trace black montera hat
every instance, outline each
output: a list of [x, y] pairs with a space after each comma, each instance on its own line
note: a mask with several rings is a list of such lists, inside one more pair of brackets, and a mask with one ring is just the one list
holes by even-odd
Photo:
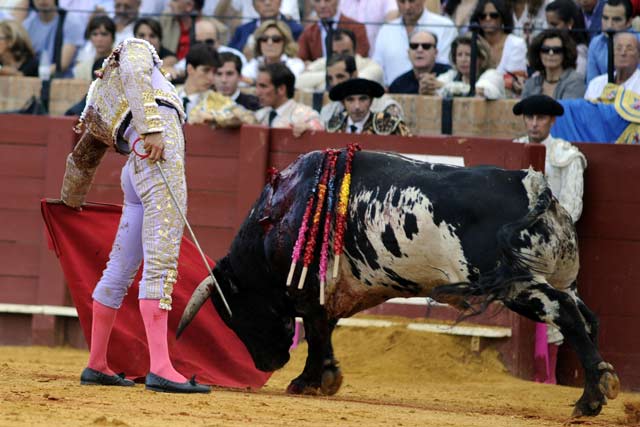
[[332, 88], [329, 94], [330, 99], [334, 101], [343, 101], [347, 96], [354, 95], [367, 95], [373, 98], [381, 97], [384, 93], [384, 88], [378, 83], [374, 81], [361, 78], [354, 78], [341, 83]]
[[562, 105], [552, 98], [546, 95], [533, 95], [521, 100], [521, 101], [514, 105], [513, 112], [516, 115], [538, 115], [561, 116], [564, 114], [564, 109]]

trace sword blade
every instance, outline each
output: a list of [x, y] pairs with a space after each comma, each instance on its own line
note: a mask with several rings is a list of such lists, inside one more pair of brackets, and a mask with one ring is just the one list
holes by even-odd
[[185, 215], [182, 210], [174, 193], [167, 179], [160, 162], [156, 162], [156, 164], [163, 180], [169, 192], [175, 206], [187, 228], [193, 241], [196, 246], [204, 264], [226, 309], [230, 317], [232, 317], [232, 312], [220, 287], [209, 265], [197, 239]]

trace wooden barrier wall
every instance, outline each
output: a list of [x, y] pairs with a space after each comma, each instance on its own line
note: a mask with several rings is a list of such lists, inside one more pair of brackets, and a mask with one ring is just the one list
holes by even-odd
[[[386, 150], [411, 153], [464, 157], [466, 165], [495, 164], [509, 168], [522, 168], [532, 164], [540, 169], [545, 155], [542, 147], [489, 139], [442, 136], [407, 138], [314, 133], [295, 140], [287, 130], [271, 130], [261, 127], [245, 127], [237, 131], [214, 131], [202, 126], [186, 126], [189, 196], [189, 217], [207, 253], [216, 259], [224, 254], [236, 230], [263, 186], [267, 165], [284, 168], [301, 153], [330, 146], [342, 147], [351, 142], [358, 142], [366, 149]], [[626, 388], [640, 387], [640, 379], [635, 368], [640, 360], [640, 340], [636, 332], [640, 319], [633, 303], [639, 299], [640, 289], [635, 285], [640, 277], [640, 268], [635, 261], [640, 254], [640, 228], [634, 220], [640, 203], [640, 190], [633, 186], [640, 172], [637, 166], [640, 154], [636, 147], [582, 144], [581, 148], [589, 161], [586, 178], [585, 210], [580, 224], [582, 267], [580, 278], [580, 288], [586, 302], [600, 316], [602, 354], [616, 366]], [[0, 115], [0, 164], [4, 175], [0, 208], [0, 303], [72, 306], [56, 257], [47, 249], [38, 201], [42, 197], [58, 198], [65, 158], [77, 138], [72, 132], [73, 119], [62, 118]], [[41, 315], [31, 316], [0, 314], [0, 344], [83, 344], [75, 321]], [[532, 323], [513, 315], [502, 322], [512, 325], [514, 335], [504, 353], [508, 358], [505, 362], [513, 372], [523, 377], [530, 377], [532, 352]], [[111, 152], [100, 166], [89, 200], [120, 203], [119, 174], [124, 158]], [[576, 364], [572, 355], [562, 352], [559, 376], [564, 383], [575, 383]]]

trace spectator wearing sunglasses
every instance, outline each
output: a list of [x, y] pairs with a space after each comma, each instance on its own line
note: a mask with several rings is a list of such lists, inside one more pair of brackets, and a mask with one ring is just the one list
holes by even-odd
[[524, 81], [527, 75], [527, 66], [526, 59], [527, 47], [524, 39], [511, 34], [514, 24], [512, 11], [503, 0], [480, 0], [471, 19], [471, 23], [479, 26], [479, 34], [485, 38], [491, 49], [491, 56], [497, 63], [497, 71], [505, 75], [506, 88], [517, 94], [521, 92]]
[[563, 99], [578, 99], [583, 97], [585, 90], [584, 76], [575, 70], [577, 55], [575, 43], [567, 32], [554, 29], [548, 29], [538, 35], [533, 39], [528, 52], [529, 64], [537, 72], [526, 81], [522, 94], [523, 98], [533, 95], [543, 94], [558, 100]]
[[409, 45], [409, 36], [416, 28], [431, 32], [437, 39], [437, 61], [443, 64], [448, 64], [449, 58], [450, 46], [454, 39], [458, 36], [458, 32], [453, 23], [449, 18], [431, 12], [424, 7], [424, 0], [397, 0], [398, 9], [401, 16], [382, 26], [377, 37], [373, 59], [382, 66], [384, 71], [385, 85], [389, 85], [399, 76], [409, 70], [412, 66], [409, 56], [403, 47]]
[[288, 26], [281, 21], [273, 20], [269, 20], [262, 23], [258, 28], [254, 34], [256, 42], [254, 53], [254, 58], [249, 61], [242, 69], [242, 75], [250, 82], [255, 83], [260, 67], [264, 65], [279, 63], [286, 65], [296, 78], [301, 74], [305, 67], [304, 61], [296, 57], [298, 46], [293, 39], [291, 32]]
[[[249, 40], [252, 39], [251, 46], [256, 42], [251, 37], [262, 22], [268, 20], [280, 20], [284, 22], [288, 25], [295, 40], [298, 39], [303, 30], [302, 25], [294, 20], [285, 16], [280, 11], [282, 0], [253, 0], [252, 3], [259, 16], [258, 18], [254, 19], [249, 22], [238, 27], [235, 31], [232, 39], [228, 45], [232, 48], [243, 51]], [[250, 53], [246, 52], [247, 56]]]
[[548, 28], [568, 31], [570, 36], [575, 43], [577, 52], [576, 71], [586, 77], [588, 49], [588, 35], [585, 30], [584, 20], [580, 11], [574, 0], [555, 0], [547, 5], [545, 9]]
[[389, 93], [396, 93], [430, 95], [435, 95], [441, 84], [437, 81], [437, 76], [449, 70], [451, 66], [436, 62], [436, 58], [438, 54], [437, 45], [438, 40], [435, 34], [417, 28], [410, 37], [408, 53], [412, 68], [394, 80], [389, 87]]

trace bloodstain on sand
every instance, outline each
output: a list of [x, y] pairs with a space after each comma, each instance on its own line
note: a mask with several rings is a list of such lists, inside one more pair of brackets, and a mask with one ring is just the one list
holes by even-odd
[[569, 419], [573, 404], [579, 397], [582, 389], [539, 384], [514, 378], [507, 373], [498, 359], [498, 353], [490, 347], [477, 354], [471, 352], [468, 338], [409, 331], [403, 328], [339, 328], [334, 333], [334, 348], [344, 375], [343, 386], [337, 395], [329, 397], [285, 395], [284, 391], [289, 381], [301, 372], [307, 347], [303, 344], [293, 351], [291, 363], [275, 374], [264, 388], [257, 391], [216, 389], [209, 395], [181, 395], [148, 392], [139, 384], [132, 388], [79, 386], [79, 375], [88, 358], [87, 351], [67, 348], [21, 347], [0, 347], [0, 426], [289, 426], [351, 426], [355, 427], [384, 426], [470, 427], [569, 426], [640, 426], [640, 394], [624, 393], [604, 407], [602, 414], [595, 418]]

